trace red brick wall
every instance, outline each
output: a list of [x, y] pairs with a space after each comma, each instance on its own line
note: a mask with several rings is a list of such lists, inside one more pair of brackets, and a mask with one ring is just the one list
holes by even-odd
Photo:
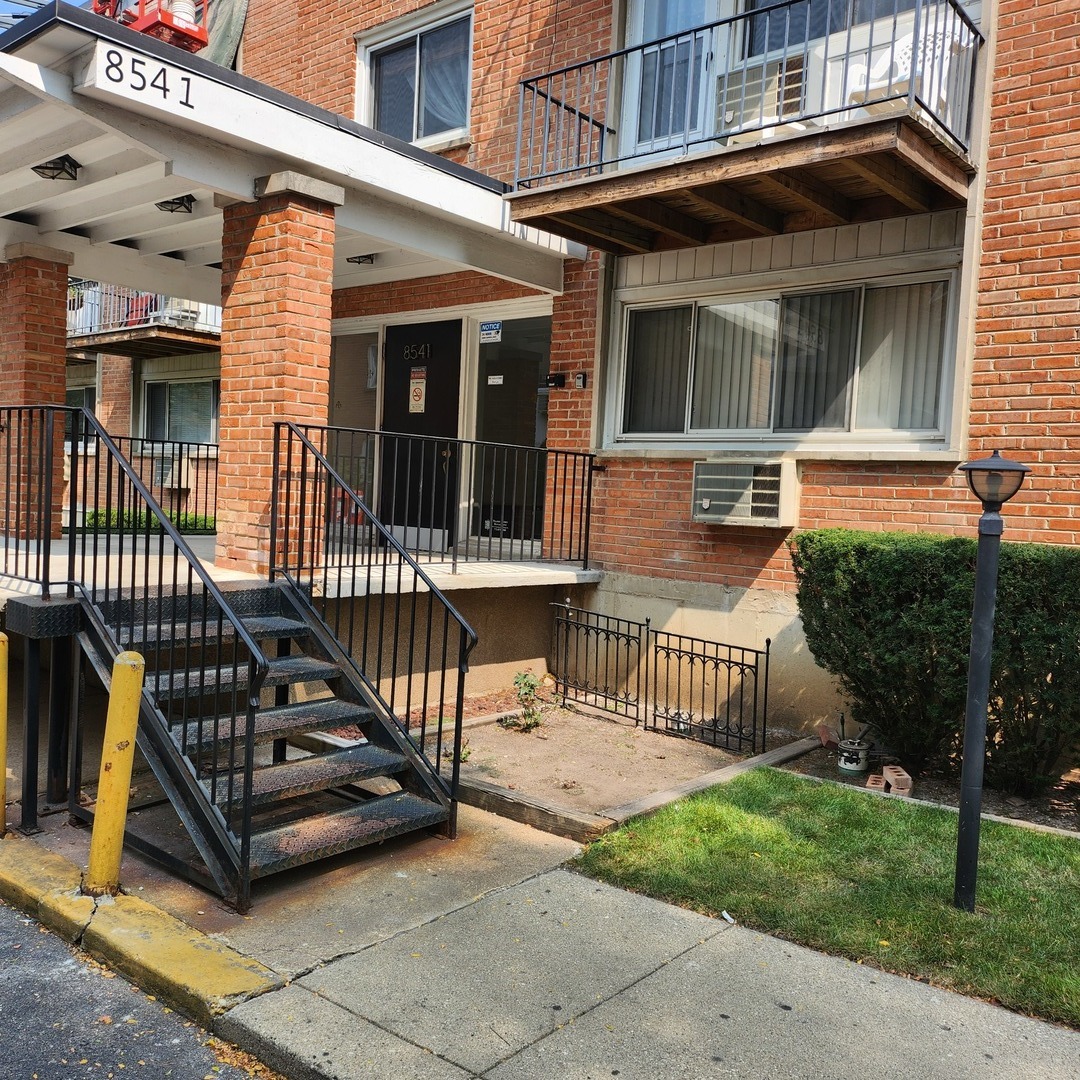
[[[525, 0], [514, 5], [503, 0], [478, 0], [474, 5], [472, 99], [469, 146], [446, 156], [505, 180], [513, 179], [519, 80], [610, 51], [612, 0]], [[335, 0], [319, 6], [272, 3], [268, 0], [252, 0], [244, 32], [243, 73], [346, 116], [353, 116], [356, 93], [356, 45], [354, 37], [430, 5], [416, 0], [401, 0], [363, 5]]]
[[339, 290], [333, 294], [333, 317], [337, 319], [355, 317], [394, 315], [405, 312], [467, 304], [508, 300], [536, 295], [534, 290], [475, 272], [462, 273]]
[[100, 370], [100, 395], [94, 412], [109, 435], [127, 436], [132, 434], [133, 360], [129, 357], [118, 355], [102, 355]]
[[272, 470], [273, 420], [288, 419], [324, 425], [328, 421], [330, 332], [334, 220], [332, 208], [297, 196], [277, 195], [252, 204], [236, 204], [225, 210], [223, 232], [221, 370], [217, 562], [265, 568], [267, 551], [258, 549], [267, 537]]
[[3, 388], [0, 404], [23, 405], [64, 404], [66, 388], [66, 313], [68, 268], [66, 264], [33, 257], [22, 257], [0, 265], [0, 356], [0, 384]]
[[[0, 266], [0, 406], [64, 405], [66, 388], [67, 264], [35, 256], [21, 256]], [[10, 535], [26, 539], [48, 530], [54, 538], [60, 536], [63, 489], [63, 423], [54, 419], [51, 530], [42, 518], [45, 484], [39, 465], [44, 413], [23, 414], [10, 423], [6, 439], [0, 446], [0, 520], [13, 523]]]

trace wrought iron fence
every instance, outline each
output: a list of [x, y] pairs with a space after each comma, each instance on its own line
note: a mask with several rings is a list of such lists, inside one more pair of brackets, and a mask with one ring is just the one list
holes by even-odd
[[629, 718], [645, 727], [739, 751], [764, 751], [767, 721], [770, 642], [767, 638], [763, 649], [746, 648], [652, 629], [649, 620], [637, 622], [565, 605], [555, 606], [551, 667], [564, 704], [574, 701]]
[[[213, 534], [216, 529], [217, 497], [217, 445], [169, 440], [113, 436], [113, 442], [182, 534]], [[116, 506], [98, 507], [88, 513], [84, 506], [76, 506], [73, 517], [64, 523], [79, 529], [91, 526], [124, 533], [138, 527], [139, 521], [129, 512], [121, 517]]]
[[448, 563], [454, 572], [462, 562], [558, 561], [588, 564], [594, 454], [368, 430], [298, 425], [297, 430], [318, 447], [349, 490], [326, 496], [327, 540], [350, 550], [355, 558], [379, 560], [379, 549], [366, 546], [373, 538], [361, 527], [368, 514], [356, 502], [371, 507], [392, 535], [414, 558]]
[[69, 336], [74, 337], [149, 326], [165, 326], [220, 334], [221, 326], [221, 307], [143, 291], [128, 287], [74, 278], [69, 280], [67, 307], [67, 331]]
[[968, 148], [976, 64], [983, 37], [957, 0], [855, 0], [780, 0], [739, 14], [521, 81], [516, 186], [524, 188], [591, 175], [618, 164], [763, 138], [780, 130], [795, 132], [833, 121], [869, 116], [901, 101], [929, 116], [960, 148]]
[[[343, 648], [337, 662], [349, 665], [381, 710], [385, 722], [396, 727], [431, 776], [451, 799], [456, 798], [459, 771], [465, 676], [477, 635], [391, 531], [376, 519], [354, 485], [359, 474], [339, 471], [353, 459], [327, 456], [326, 448], [340, 451], [326, 429], [303, 428], [290, 422], [275, 423], [270, 533], [270, 575], [287, 580], [306, 600], [313, 614]], [[327, 507], [342, 509], [328, 516]]]

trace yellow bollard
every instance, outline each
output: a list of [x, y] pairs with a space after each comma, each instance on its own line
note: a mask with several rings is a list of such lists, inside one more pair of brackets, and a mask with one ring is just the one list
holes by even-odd
[[9, 649], [7, 635], [0, 632], [0, 839], [6, 835], [6, 788], [8, 713], [8, 667]]
[[115, 895], [118, 891], [122, 850], [145, 664], [143, 657], [134, 651], [119, 654], [114, 664], [87, 872], [82, 892], [90, 896]]

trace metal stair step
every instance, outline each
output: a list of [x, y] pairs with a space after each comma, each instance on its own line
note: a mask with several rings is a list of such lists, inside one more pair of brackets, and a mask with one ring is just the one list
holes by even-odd
[[[255, 742], [262, 743], [310, 732], [351, 725], [363, 726], [375, 715], [369, 707], [333, 698], [262, 708], [255, 716]], [[207, 746], [228, 741], [230, 732], [225, 724], [215, 733], [215, 718], [208, 717], [173, 728], [182, 745], [190, 747]]]
[[322, 813], [257, 833], [251, 840], [252, 877], [256, 878], [331, 856], [440, 823], [448, 819], [449, 808], [407, 792], [399, 792], [330, 812]]
[[[360, 780], [391, 775], [406, 769], [407, 761], [403, 755], [369, 744], [362, 744], [344, 750], [288, 761], [256, 770], [253, 776], [252, 805], [257, 806], [301, 795], [347, 785]], [[228, 776], [218, 778], [218, 804], [229, 801]], [[234, 787], [231, 798], [239, 798], [239, 792]]]
[[[143, 650], [209, 646], [236, 640], [235, 627], [227, 621], [220, 625], [215, 617], [204, 623], [199, 619], [193, 619], [189, 625], [186, 621], [164, 622], [160, 625], [137, 625], [133, 628], [121, 628], [122, 646], [127, 649]], [[287, 638], [293, 639], [305, 636], [310, 630], [303, 622], [281, 616], [247, 616], [240, 621], [256, 640]]]
[[[230, 664], [221, 668], [198, 668], [147, 676], [147, 685], [158, 701], [169, 700], [245, 689], [249, 684], [249, 665], [245, 662], [234, 667]], [[342, 673], [336, 664], [301, 655], [273, 659], [269, 660], [269, 671], [264, 686], [269, 687], [335, 679]]]

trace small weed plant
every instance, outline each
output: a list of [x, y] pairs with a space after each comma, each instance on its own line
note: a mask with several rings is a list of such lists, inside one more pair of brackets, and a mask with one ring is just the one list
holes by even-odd
[[524, 732], [531, 731], [541, 724], [541, 707], [538, 695], [543, 681], [529, 669], [517, 673], [513, 680], [513, 686], [521, 711], [519, 716], [506, 717], [500, 723], [505, 727], [512, 727]]

